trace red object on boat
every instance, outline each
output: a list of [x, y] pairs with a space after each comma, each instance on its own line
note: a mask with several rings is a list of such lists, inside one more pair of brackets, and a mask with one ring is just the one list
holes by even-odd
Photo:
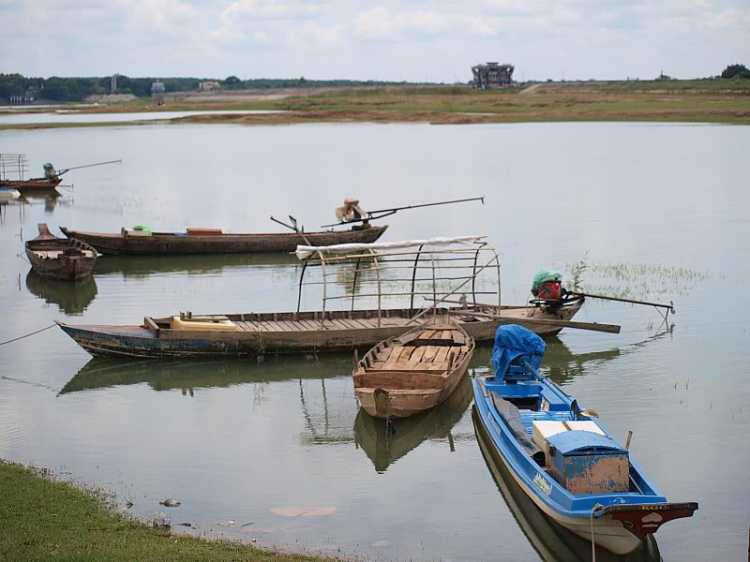
[[562, 289], [560, 281], [548, 281], [541, 284], [538, 289], [538, 298], [545, 300], [555, 300], [561, 298]]
[[187, 228], [187, 236], [218, 236], [223, 234], [221, 229], [211, 228]]

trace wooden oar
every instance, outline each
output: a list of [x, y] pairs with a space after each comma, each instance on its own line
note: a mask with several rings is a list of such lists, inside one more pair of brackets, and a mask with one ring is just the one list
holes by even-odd
[[643, 305], [652, 306], [659, 308], [667, 308], [671, 313], [675, 314], [676, 312], [672, 301], [668, 304], [620, 298], [604, 295], [571, 291], [567, 291], [567, 293], [572, 295], [621, 302]]
[[506, 316], [463, 310], [450, 310], [449, 308], [448, 313], [453, 315], [462, 316], [468, 316], [492, 319], [498, 321], [502, 324], [522, 324], [556, 326], [555, 327], [587, 330], [611, 333], [620, 333], [621, 326], [612, 324], [607, 324], [558, 320], [530, 318], [511, 318]]

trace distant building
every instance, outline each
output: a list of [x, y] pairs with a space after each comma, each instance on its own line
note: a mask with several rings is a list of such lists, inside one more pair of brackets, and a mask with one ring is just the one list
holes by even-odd
[[662, 70], [660, 74], [655, 80], [656, 81], [670, 81], [674, 80], [673, 78], [669, 76], [664, 74]]
[[157, 105], [164, 105], [164, 100], [165, 86], [163, 82], [153, 82], [151, 88], [152, 98], [154, 103]]
[[110, 83], [110, 87], [111, 93], [115, 93], [117, 90], [117, 79], [119, 75], [116, 73], [111, 76]]
[[203, 81], [198, 84], [199, 90], [206, 90], [206, 91], [215, 89], [219, 89], [222, 85], [217, 81]]
[[31, 86], [22, 94], [10, 95], [9, 100], [11, 105], [29, 105], [33, 103], [39, 96], [39, 91], [35, 86]]
[[514, 66], [509, 64], [500, 64], [496, 62], [489, 62], [486, 64], [482, 64], [472, 67], [474, 79], [472, 84], [474, 88], [480, 89], [499, 88], [510, 86], [512, 82], [512, 74], [514, 70]]

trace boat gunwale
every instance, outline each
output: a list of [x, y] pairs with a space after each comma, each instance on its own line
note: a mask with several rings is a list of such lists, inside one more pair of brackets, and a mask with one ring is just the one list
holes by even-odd
[[375, 225], [367, 229], [332, 230], [304, 232], [252, 233], [231, 233], [190, 235], [186, 232], [153, 232], [149, 235], [129, 235], [125, 236], [121, 233], [103, 233], [68, 229], [62, 225], [60, 229], [64, 235], [70, 238], [74, 238], [80, 235], [94, 239], [99, 238], [109, 240], [120, 240], [133, 238], [143, 240], [163, 238], [171, 239], [187, 239], [191, 241], [199, 240], [204, 241], [214, 241], [229, 238], [254, 238], [277, 237], [292, 237], [309, 236], [313, 237], [335, 235], [342, 235], [351, 233], [379, 231], [384, 232], [389, 225]]

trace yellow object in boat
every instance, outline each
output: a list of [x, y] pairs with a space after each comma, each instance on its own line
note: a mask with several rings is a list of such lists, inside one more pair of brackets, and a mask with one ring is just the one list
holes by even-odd
[[178, 316], [173, 316], [171, 320], [171, 329], [176, 330], [199, 331], [237, 331], [237, 326], [231, 320], [225, 319], [210, 320], [208, 319], [182, 319]]

